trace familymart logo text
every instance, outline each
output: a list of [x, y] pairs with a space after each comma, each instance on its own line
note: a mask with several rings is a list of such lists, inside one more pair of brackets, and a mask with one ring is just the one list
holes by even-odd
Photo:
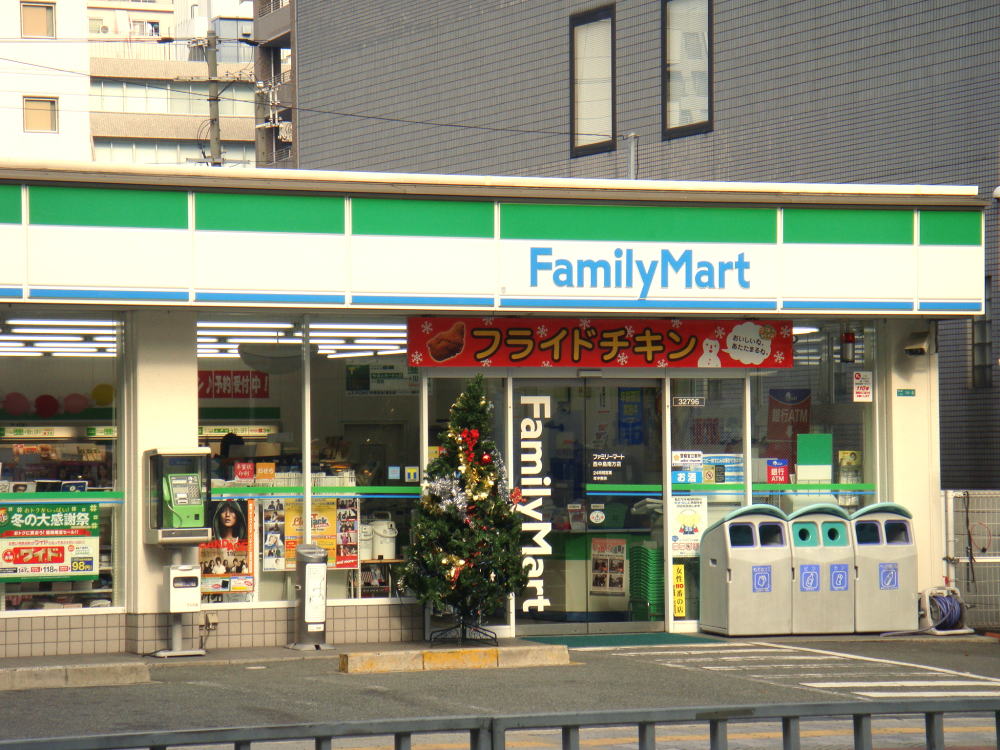
[[699, 259], [691, 248], [676, 253], [667, 248], [661, 249], [658, 257], [647, 254], [640, 256], [631, 248], [615, 248], [607, 257], [577, 258], [557, 257], [552, 247], [531, 247], [530, 252], [530, 285], [534, 288], [551, 286], [559, 288], [598, 289], [630, 289], [638, 291], [638, 299], [645, 299], [653, 289], [749, 289], [751, 264], [741, 251], [729, 259], [715, 260]]

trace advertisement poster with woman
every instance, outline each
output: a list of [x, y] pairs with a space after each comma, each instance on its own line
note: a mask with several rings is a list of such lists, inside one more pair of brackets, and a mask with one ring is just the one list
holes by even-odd
[[253, 573], [254, 553], [253, 535], [255, 503], [251, 500], [223, 500], [206, 502], [206, 514], [213, 532], [213, 540], [199, 545], [199, 560], [202, 576], [202, 592], [210, 596], [252, 592], [254, 585]]

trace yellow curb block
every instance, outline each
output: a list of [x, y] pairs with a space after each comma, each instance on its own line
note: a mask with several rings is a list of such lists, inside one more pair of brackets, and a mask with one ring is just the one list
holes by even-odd
[[497, 668], [498, 648], [479, 648], [477, 649], [459, 649], [443, 651], [423, 651], [423, 669], [429, 670]]
[[543, 645], [491, 648], [479, 648], [436, 650], [417, 650], [341, 653], [340, 658], [340, 671], [344, 673], [359, 674], [457, 669], [474, 669], [569, 665], [568, 648], [560, 645]]

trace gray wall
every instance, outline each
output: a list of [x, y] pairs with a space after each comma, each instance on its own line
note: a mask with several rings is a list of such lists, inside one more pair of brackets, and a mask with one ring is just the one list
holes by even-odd
[[[661, 141], [659, 0], [622, 0], [616, 3], [617, 133], [638, 133], [640, 178], [976, 185], [987, 199], [1000, 180], [1000, 85], [997, 78], [997, 54], [1000, 49], [1000, 4], [993, 0], [879, 0], [717, 0], [714, 4], [714, 131], [669, 141]], [[624, 143], [613, 153], [569, 159], [568, 16], [607, 3], [563, 0], [489, 0], [363, 3], [296, 0], [300, 167], [325, 169], [624, 178], [628, 160]], [[1000, 396], [995, 388], [972, 390], [969, 321], [952, 321], [941, 326], [942, 474], [944, 487], [999, 487]], [[997, 300], [997, 211], [992, 201], [987, 214], [987, 273], [994, 277], [993, 297]], [[1000, 355], [999, 325], [994, 325], [994, 352]], [[448, 128], [434, 122], [498, 129]]]

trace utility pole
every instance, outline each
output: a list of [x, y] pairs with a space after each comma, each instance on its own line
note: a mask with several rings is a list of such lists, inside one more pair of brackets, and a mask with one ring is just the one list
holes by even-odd
[[218, 41], [216, 31], [210, 25], [206, 37], [206, 59], [208, 70], [209, 137], [210, 143], [210, 152], [209, 165], [215, 167], [222, 166], [223, 161], [222, 156], [219, 111], [219, 85], [217, 59]]

